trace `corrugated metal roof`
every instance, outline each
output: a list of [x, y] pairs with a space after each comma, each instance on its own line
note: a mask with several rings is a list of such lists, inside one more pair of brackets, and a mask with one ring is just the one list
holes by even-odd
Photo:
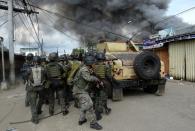
[[195, 39], [195, 34], [181, 34], [183, 35], [179, 35], [165, 38], [165, 39], [152, 40], [148, 39], [150, 40], [145, 40], [143, 44], [144, 44], [143, 47], [144, 49], [148, 49], [159, 48], [163, 46], [157, 46], [157, 47], [154, 45], [158, 45], [160, 44], [164, 46], [166, 44], [172, 42], [179, 41], [190, 40]]

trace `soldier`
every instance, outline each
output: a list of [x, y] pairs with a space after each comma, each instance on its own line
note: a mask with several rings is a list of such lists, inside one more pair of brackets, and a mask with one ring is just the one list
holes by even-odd
[[[78, 56], [79, 55], [72, 55], [70, 56], [69, 57], [69, 62], [68, 60], [70, 67], [71, 67], [69, 73], [68, 71], [67, 84], [69, 88], [69, 90], [72, 94], [73, 82], [73, 80], [76, 74], [76, 72], [80, 69], [78, 68], [82, 66], [82, 64], [81, 60], [82, 60], [80, 56], [80, 60]], [[75, 98], [73, 98], [75, 103], [74, 106], [74, 107], [78, 108], [78, 100]], [[71, 95], [70, 97], [72, 97]]]
[[29, 105], [29, 95], [27, 94], [29, 94], [27, 90], [28, 90], [26, 85], [27, 79], [27, 72], [29, 69], [29, 68], [33, 66], [33, 55], [34, 54], [30, 53], [26, 56], [26, 60], [25, 63], [24, 63], [22, 68], [21, 69], [22, 75], [25, 85], [26, 94], [25, 101], [25, 106], [28, 107]]
[[[39, 92], [39, 100], [37, 106], [37, 111], [38, 115], [42, 113], [42, 109], [41, 111], [43, 104], [47, 104], [48, 106], [49, 102], [49, 95], [48, 97], [49, 92], [47, 84], [47, 81], [45, 82], [46, 84], [44, 84], [44, 89], [43, 87], [42, 91]], [[40, 57], [41, 61], [41, 64], [42, 68], [46, 69], [47, 62], [45, 57]]]
[[71, 66], [70, 63], [69, 63], [67, 58], [65, 54], [63, 56], [62, 54], [59, 58], [59, 63], [63, 68], [64, 69], [63, 78], [65, 85], [64, 83], [65, 91], [64, 89], [65, 93], [64, 91], [65, 97], [65, 101], [67, 106], [69, 106], [69, 97], [71, 93], [69, 87], [67, 83], [67, 79], [69, 71], [71, 70]]
[[[38, 124], [39, 120], [38, 117], [38, 113], [37, 109], [38, 105], [39, 104], [44, 100], [42, 99], [41, 98], [41, 93], [44, 87], [44, 86], [46, 79], [46, 74], [44, 68], [39, 64], [41, 64], [41, 60], [39, 56], [35, 56], [33, 62], [34, 60], [34, 67], [31, 67], [28, 71], [28, 77], [27, 86], [28, 86], [27, 90], [29, 94], [29, 99], [31, 111], [32, 117], [31, 121], [36, 124]], [[38, 98], [39, 96], [39, 100], [38, 102]]]
[[46, 69], [47, 73], [47, 77], [49, 84], [49, 114], [52, 115], [54, 114], [54, 110], [55, 96], [55, 91], [58, 96], [60, 100], [61, 110], [64, 116], [65, 115], [69, 113], [65, 104], [64, 86], [65, 82], [64, 84], [63, 76], [64, 72], [65, 72], [62, 66], [57, 62], [58, 58], [58, 54], [56, 53], [50, 53], [49, 56], [50, 63], [47, 64]]
[[95, 108], [97, 119], [101, 119], [101, 113], [103, 113], [103, 110], [107, 115], [110, 114], [111, 110], [111, 108], [108, 108], [107, 104], [108, 94], [107, 95], [108, 90], [108, 86], [110, 86], [109, 84], [109, 80], [111, 76], [110, 71], [110, 66], [105, 64], [104, 61], [105, 63], [106, 57], [105, 59], [105, 54], [103, 53], [97, 53], [96, 56], [97, 61], [95, 65], [93, 66], [95, 75], [102, 81], [103, 81], [104, 85], [105, 86], [100, 86], [102, 87], [97, 90], [94, 91], [96, 91], [95, 94], [94, 98], [95, 102]]
[[45, 57], [41, 57], [41, 66], [45, 68], [47, 64], [47, 61]]
[[87, 122], [86, 116], [86, 112], [89, 112], [90, 118], [91, 116], [90, 127], [97, 130], [101, 130], [102, 128], [102, 126], [98, 124], [96, 118], [95, 113], [93, 107], [93, 103], [89, 95], [88, 91], [89, 87], [88, 86], [90, 82], [97, 82], [100, 80], [96, 77], [91, 75], [90, 73], [90, 69], [92, 69], [92, 64], [94, 63], [95, 59], [93, 56], [86, 56], [84, 59], [84, 65], [81, 67], [80, 68], [76, 74], [75, 78], [74, 79], [73, 93], [74, 97], [78, 100], [79, 104], [80, 112], [80, 118], [78, 124], [81, 125]]

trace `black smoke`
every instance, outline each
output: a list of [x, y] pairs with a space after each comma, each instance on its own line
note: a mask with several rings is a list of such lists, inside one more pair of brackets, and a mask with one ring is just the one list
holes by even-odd
[[[133, 35], [133, 39], [137, 40], [143, 39], [147, 37], [151, 34], [156, 33], [158, 30], [171, 27], [176, 28], [185, 25], [182, 20], [176, 17], [163, 21], [162, 20], [166, 18], [165, 14], [168, 8], [168, 6], [171, 0], [57, 0], [59, 1], [53, 0], [44, 0], [36, 5], [44, 6], [53, 7], [61, 14], [73, 19], [77, 22], [70, 21], [66, 19], [60, 18], [56, 19], [56, 22], [54, 26], [60, 26], [65, 28], [69, 32], [73, 32], [77, 34], [81, 39], [87, 41], [96, 42], [103, 39], [111, 41], [120, 40], [127, 40], [127, 38], [131, 38]], [[107, 32], [113, 32], [113, 34]], [[121, 37], [121, 35], [124, 36], [126, 37]]]

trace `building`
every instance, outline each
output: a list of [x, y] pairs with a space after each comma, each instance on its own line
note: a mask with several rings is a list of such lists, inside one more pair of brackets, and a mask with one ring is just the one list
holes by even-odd
[[[21, 78], [20, 70], [25, 60], [25, 57], [21, 55], [16, 55], [15, 53], [14, 57], [15, 61], [15, 71], [17, 78], [17, 79]], [[5, 76], [8, 81], [9, 78], [10, 65], [9, 62], [9, 53], [8, 51], [4, 51], [5, 68]], [[2, 80], [2, 56], [0, 52], [0, 83]]]
[[169, 74], [169, 75], [174, 77], [174, 79], [182, 79], [190, 81], [195, 81], [195, 34], [183, 34], [181, 35], [173, 36], [162, 39], [150, 40], [152, 39], [144, 41], [144, 45], [143, 48], [155, 51], [164, 63], [165, 65], [165, 73]]
[[40, 53], [38, 48], [20, 48], [20, 54], [24, 54], [25, 56], [29, 53], [31, 53], [35, 56], [40, 54], [38, 53]]

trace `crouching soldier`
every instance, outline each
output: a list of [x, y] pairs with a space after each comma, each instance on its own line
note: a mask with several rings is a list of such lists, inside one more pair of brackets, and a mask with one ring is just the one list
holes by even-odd
[[[33, 67], [29, 68], [28, 73], [28, 77], [27, 86], [28, 86], [27, 90], [29, 94], [29, 100], [30, 106], [32, 117], [31, 121], [36, 124], [38, 124], [39, 121], [38, 116], [38, 110], [37, 112], [38, 103], [40, 103], [42, 101], [41, 96], [40, 97], [42, 91], [44, 87], [46, 76], [46, 74], [44, 68], [42, 68], [40, 64], [41, 64], [41, 60], [39, 56], [35, 56], [33, 59], [35, 65]], [[39, 102], [38, 100], [39, 98]]]
[[89, 95], [88, 91], [89, 87], [88, 86], [90, 82], [96, 82], [100, 81], [96, 77], [91, 75], [90, 72], [91, 67], [92, 69], [92, 65], [95, 61], [95, 60], [94, 56], [86, 56], [84, 59], [84, 65], [81, 67], [80, 68], [76, 74], [75, 78], [74, 79], [73, 93], [74, 97], [78, 100], [79, 103], [80, 113], [79, 125], [81, 125], [87, 122], [86, 116], [86, 112], [88, 112], [91, 118], [90, 123], [90, 127], [97, 130], [101, 130], [103, 128], [97, 122], [95, 112], [93, 108], [93, 103]]
[[69, 113], [69, 112], [65, 103], [65, 99], [64, 88], [65, 83], [63, 79], [63, 75], [65, 71], [64, 70], [62, 66], [58, 63], [58, 54], [56, 53], [50, 53], [49, 55], [49, 59], [50, 63], [48, 65], [47, 63], [46, 69], [47, 75], [47, 79], [49, 82], [49, 114], [52, 115], [54, 114], [55, 95], [55, 91], [59, 98], [61, 107], [61, 110], [64, 116], [65, 115]]

